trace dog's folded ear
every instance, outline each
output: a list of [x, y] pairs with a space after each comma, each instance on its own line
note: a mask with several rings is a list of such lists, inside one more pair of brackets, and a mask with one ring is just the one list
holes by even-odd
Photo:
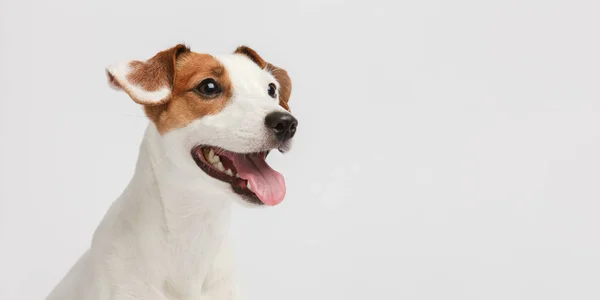
[[267, 62], [254, 50], [246, 46], [239, 46], [233, 53], [245, 55], [259, 66], [259, 67], [268, 71], [273, 75], [278, 82], [280, 86], [279, 99], [281, 106], [290, 112], [288, 102], [291, 95], [291, 80], [288, 74], [285, 70]]
[[260, 56], [257, 52], [249, 47], [245, 46], [239, 46], [233, 53], [245, 55], [246, 56], [255, 63], [263, 70], [266, 66], [266, 62]]
[[109, 85], [116, 89], [125, 91], [135, 102], [144, 105], [154, 105], [163, 104], [170, 100], [175, 78], [175, 71], [177, 58], [181, 55], [190, 51], [183, 43], [169, 49], [159, 52], [153, 57], [145, 61], [138, 61], [136, 60], [113, 65], [106, 69]]

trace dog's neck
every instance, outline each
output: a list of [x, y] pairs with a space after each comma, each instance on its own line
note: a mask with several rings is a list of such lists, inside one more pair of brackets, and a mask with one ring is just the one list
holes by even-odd
[[[144, 283], [163, 292], [188, 297], [198, 290], [222, 242], [227, 234], [232, 200], [224, 191], [206, 178], [200, 169], [195, 170], [198, 174], [189, 174], [190, 170], [178, 168], [161, 142], [161, 138], [154, 125], [150, 124], [147, 129], [141, 146], [138, 160], [133, 178], [121, 196], [111, 207], [105, 219], [96, 232], [94, 241], [109, 259], [124, 260], [121, 272], [110, 271], [121, 278], [115, 278], [115, 282], [127, 282], [127, 278], [146, 278], [149, 282]], [[132, 254], [135, 258], [133, 264], [130, 261]]]

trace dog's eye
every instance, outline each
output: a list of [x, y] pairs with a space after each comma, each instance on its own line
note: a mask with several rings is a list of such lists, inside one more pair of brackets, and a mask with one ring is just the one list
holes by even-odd
[[276, 94], [276, 87], [274, 83], [270, 83], [268, 87], [268, 93], [271, 97], [275, 98]]
[[210, 98], [214, 97], [221, 93], [221, 88], [215, 80], [211, 78], [209, 78], [204, 80], [194, 89], [203, 96]]

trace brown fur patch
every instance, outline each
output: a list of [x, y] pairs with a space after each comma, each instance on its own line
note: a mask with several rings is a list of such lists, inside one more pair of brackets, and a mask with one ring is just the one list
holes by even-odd
[[[232, 84], [226, 69], [222, 64], [211, 55], [188, 52], [177, 59], [171, 99], [167, 102], [160, 105], [147, 105], [144, 107], [147, 115], [156, 125], [160, 133], [163, 134], [173, 129], [184, 127], [194, 120], [204, 116], [218, 113], [223, 109], [232, 95]], [[193, 90], [202, 81], [208, 78], [212, 78], [221, 86], [222, 92], [217, 98], [206, 99]]]
[[[127, 81], [135, 85], [137, 85], [148, 91], [155, 91], [166, 86], [172, 88], [175, 80], [174, 76], [177, 57], [182, 54], [190, 51], [188, 47], [182, 44], [176, 46], [158, 53], [155, 56], [144, 62], [140, 61], [133, 61], [128, 65], [133, 69], [127, 76]], [[134, 98], [133, 100], [141, 104], [149, 104], [142, 100]], [[155, 104], [161, 104], [169, 100], [168, 96], [160, 102]], [[114, 78], [109, 74], [109, 80], [113, 81]], [[123, 88], [122, 86], [116, 82], [115, 86]]]
[[258, 54], [258, 53], [249, 47], [245, 46], [240, 46], [233, 52], [235, 53], [244, 55], [257, 64], [261, 69], [265, 68], [267, 64]]
[[280, 85], [279, 98], [279, 103], [282, 107], [291, 112], [290, 108], [288, 104], [291, 94], [292, 89], [292, 85], [291, 80], [287, 72], [283, 69], [273, 65], [267, 62], [266, 68], [276, 79]]

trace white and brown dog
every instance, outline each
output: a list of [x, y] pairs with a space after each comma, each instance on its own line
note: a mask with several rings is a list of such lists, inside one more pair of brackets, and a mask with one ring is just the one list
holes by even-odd
[[232, 255], [226, 240], [232, 203], [236, 201], [254, 205], [278, 205], [287, 192], [283, 176], [268, 166], [265, 159], [270, 150], [288, 151], [298, 122], [289, 112], [288, 102], [291, 92], [291, 81], [286, 71], [266, 62], [253, 50], [243, 45], [232, 54], [217, 56], [192, 52], [183, 44], [158, 53], [147, 61], [131, 61], [109, 67], [107, 71], [110, 85], [126, 92], [135, 102], [141, 104], [150, 120], [143, 139], [134, 175], [123, 193], [112, 205], [95, 232], [90, 249], [84, 254], [47, 298], [47, 300], [79, 300], [238, 299]]

